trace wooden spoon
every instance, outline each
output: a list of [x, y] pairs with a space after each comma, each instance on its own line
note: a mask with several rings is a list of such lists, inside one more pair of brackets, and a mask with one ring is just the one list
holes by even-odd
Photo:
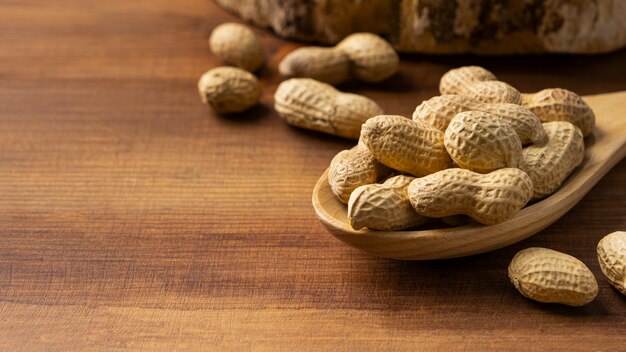
[[314, 189], [312, 199], [313, 206], [319, 219], [336, 238], [353, 247], [378, 256], [396, 259], [411, 260], [439, 259], [466, 256], [493, 250], [515, 243], [529, 237], [545, 228], [557, 220], [573, 207], [610, 169], [626, 156], [626, 91], [621, 92], [583, 97], [596, 114], [596, 127], [593, 134], [586, 139], [586, 156], [582, 163], [558, 190], [550, 197], [526, 207], [504, 222], [490, 226], [474, 224], [450, 228], [410, 231], [374, 231], [365, 229], [357, 231], [352, 229], [347, 219], [347, 206], [336, 199], [328, 184], [328, 170], [321, 176]]

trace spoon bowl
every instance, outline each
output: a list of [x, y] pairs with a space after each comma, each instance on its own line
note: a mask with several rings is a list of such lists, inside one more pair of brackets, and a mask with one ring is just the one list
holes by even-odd
[[457, 227], [423, 230], [399, 231], [353, 230], [347, 218], [347, 206], [339, 201], [331, 191], [328, 182], [328, 170], [321, 176], [313, 190], [312, 203], [318, 217], [331, 234], [346, 244], [374, 255], [388, 258], [406, 260], [420, 260], [454, 258], [486, 252], [507, 246], [532, 236], [557, 220], [572, 208], [614, 166], [626, 156], [626, 91], [583, 97], [596, 114], [596, 125], [593, 135], [586, 138], [585, 158], [582, 163], [568, 178], [556, 192], [547, 198], [526, 207], [504, 222], [492, 225], [471, 224]]

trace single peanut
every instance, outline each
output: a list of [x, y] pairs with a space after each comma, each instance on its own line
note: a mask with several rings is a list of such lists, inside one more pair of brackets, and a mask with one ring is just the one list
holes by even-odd
[[544, 145], [532, 145], [522, 150], [523, 161], [519, 167], [528, 174], [533, 181], [534, 191], [533, 199], [541, 199], [552, 193], [561, 186], [564, 181], [571, 173], [584, 160], [584, 141], [581, 131], [575, 126], [568, 122], [562, 121], [546, 122], [543, 125], [547, 135], [547, 143]]
[[439, 218], [460, 214], [468, 215], [479, 223], [490, 225], [506, 220], [523, 207], [532, 198], [532, 182], [527, 174], [516, 168], [502, 168], [487, 174], [479, 174], [466, 169], [451, 168], [420, 178], [415, 179], [408, 187], [409, 200], [417, 213], [426, 217]]
[[334, 85], [353, 77], [368, 82], [376, 82], [384, 80], [397, 72], [399, 59], [395, 51], [390, 44], [380, 37], [370, 33], [355, 33], [347, 37], [334, 47], [306, 47], [295, 50], [286, 56], [279, 64], [279, 72], [283, 75], [289, 77], [302, 77], [311, 78]]
[[209, 39], [209, 45], [212, 52], [226, 64], [238, 67], [251, 72], [256, 71], [262, 64], [264, 60], [263, 49], [259, 40], [252, 30], [244, 25], [236, 23], [225, 23], [218, 26], [213, 30]]
[[519, 91], [507, 83], [499, 81], [487, 81], [483, 82], [480, 82], [470, 85], [465, 95], [485, 103], [510, 103], [519, 105], [522, 104], [522, 97]]
[[348, 216], [352, 227], [356, 230], [366, 227], [373, 230], [400, 230], [420, 225], [427, 221], [427, 218], [417, 214], [411, 205], [408, 198], [407, 191], [408, 186], [414, 178], [408, 176], [400, 175], [388, 179], [382, 184], [372, 184], [360, 186], [353, 191], [349, 199], [348, 208]]
[[595, 125], [595, 114], [585, 101], [575, 93], [565, 89], [557, 88], [545, 89], [536, 93], [528, 94], [523, 94], [523, 98], [522, 105], [535, 114], [542, 122], [559, 121], [567, 121], [579, 128], [585, 137], [591, 134]]
[[416, 122], [402, 116], [392, 115], [380, 115], [368, 120], [363, 125], [361, 132], [361, 140], [370, 150], [377, 160], [391, 168], [417, 176], [424, 176], [451, 166], [451, 160], [445, 149], [443, 139], [444, 133], [425, 124]]
[[304, 47], [295, 50], [286, 56], [279, 64], [279, 71], [281, 75], [288, 77], [306, 77], [334, 85], [349, 79], [350, 71], [349, 57], [343, 52], [334, 48], [316, 47]]
[[465, 96], [457, 95], [444, 95], [437, 96], [425, 101], [418, 105], [413, 115], [413, 120], [424, 122], [440, 130], [445, 132], [451, 120], [459, 113], [472, 110], [490, 113], [497, 116], [502, 120], [511, 125], [516, 132], [520, 139], [522, 144], [535, 143], [540, 144], [544, 142], [546, 137], [541, 121], [531, 112], [527, 109], [517, 104], [503, 103], [488, 104]]
[[456, 94], [470, 97], [485, 103], [503, 103], [522, 104], [522, 97], [519, 91], [505, 82], [498, 81], [496, 77], [490, 71], [478, 66], [466, 66], [455, 69], [449, 71], [443, 75], [440, 81], [440, 92], [442, 95], [449, 94]]
[[378, 82], [386, 79], [396, 73], [398, 69], [399, 61], [398, 55], [393, 48], [387, 41], [376, 35], [371, 33], [356, 33], [345, 37], [336, 47], [339, 51], [343, 51], [349, 57], [351, 74], [358, 79], [367, 82]]
[[610, 234], [601, 239], [597, 247], [598, 260], [602, 271], [608, 280], [610, 284], [623, 294], [626, 295], [626, 231], [618, 231]]
[[487, 173], [500, 168], [513, 167], [518, 167], [522, 159], [522, 144], [517, 134], [511, 125], [501, 120], [498, 116], [488, 113], [477, 111], [467, 111], [458, 114], [453, 118], [446, 130], [444, 139], [445, 147], [449, 154], [456, 164], [462, 168], [481, 173]]
[[331, 161], [328, 175], [329, 183], [331, 190], [338, 198], [342, 202], [347, 204], [351, 193], [359, 186], [376, 183], [382, 178], [389, 174], [391, 170], [377, 161], [367, 148], [363, 144], [359, 144], [351, 149], [339, 152]]
[[240, 112], [248, 109], [258, 103], [261, 95], [261, 85], [255, 76], [248, 72], [238, 68], [232, 67], [219, 67], [210, 70], [203, 74], [198, 83], [198, 89], [203, 102], [212, 107], [217, 113], [231, 113]]
[[487, 81], [496, 81], [497, 79], [495, 75], [489, 71], [479, 66], [466, 66], [452, 69], [445, 73], [440, 80], [439, 90], [442, 95], [449, 94], [464, 95], [470, 85], [480, 82]]
[[525, 297], [544, 303], [558, 303], [573, 306], [581, 306], [589, 303], [594, 300], [598, 293], [598, 284], [593, 274], [584, 263], [572, 256], [556, 251], [544, 248], [532, 247], [521, 251], [514, 256], [508, 268], [508, 276], [518, 291]]
[[374, 101], [359, 95], [340, 92], [330, 85], [307, 78], [294, 78], [282, 82], [278, 87], [274, 96], [275, 108], [278, 113], [287, 123], [298, 127], [305, 128], [353, 139], [358, 139], [362, 124], [371, 117], [382, 114], [383, 110]]

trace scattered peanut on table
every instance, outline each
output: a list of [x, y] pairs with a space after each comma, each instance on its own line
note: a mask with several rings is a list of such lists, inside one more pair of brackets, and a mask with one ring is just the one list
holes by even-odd
[[280, 84], [275, 92], [274, 99], [275, 108], [278, 113], [287, 123], [298, 127], [310, 129], [347, 138], [358, 139], [362, 124], [370, 118], [383, 113], [382, 109], [372, 100], [360, 95], [340, 92], [330, 85], [309, 78], [295, 78], [284, 81]]
[[253, 73], [263, 64], [264, 58], [263, 48], [258, 38], [251, 29], [244, 25], [237, 23], [225, 23], [218, 26], [213, 30], [209, 39], [209, 46], [214, 55], [221, 59], [227, 65], [235, 66]]
[[597, 254], [600, 267], [610, 284], [623, 294], [626, 295], [626, 231], [618, 231], [610, 234], [601, 239], [597, 246]]
[[207, 71], [200, 79], [198, 83], [198, 89], [203, 102], [211, 107], [218, 113], [232, 113], [241, 112], [250, 108], [259, 102], [261, 94], [261, 85], [255, 76], [248, 72], [238, 68], [232, 67], [219, 67]]
[[348, 36], [334, 47], [305, 47], [297, 49], [286, 56], [279, 64], [279, 72], [285, 77], [302, 77], [311, 78], [334, 85], [353, 77], [366, 82], [378, 82], [386, 79], [397, 72], [399, 61], [397, 54], [388, 42], [376, 35], [369, 33], [356, 33]]
[[594, 300], [598, 293], [598, 284], [593, 274], [583, 262], [569, 255], [556, 251], [544, 248], [531, 247], [516, 254], [509, 265], [508, 274], [511, 281], [520, 293], [526, 297], [544, 303], [559, 303], [572, 306], [581, 306], [589, 303]]

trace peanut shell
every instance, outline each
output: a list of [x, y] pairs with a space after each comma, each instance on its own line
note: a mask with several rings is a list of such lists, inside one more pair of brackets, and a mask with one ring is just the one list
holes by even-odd
[[518, 167], [522, 159], [522, 144], [517, 134], [511, 125], [501, 120], [498, 116], [488, 113], [476, 111], [468, 111], [457, 114], [452, 120], [446, 130], [444, 139], [445, 147], [454, 162], [462, 168], [481, 173], [487, 173], [500, 168], [511, 167]]
[[370, 150], [377, 160], [391, 168], [417, 176], [427, 175], [437, 171], [445, 169], [451, 166], [451, 161], [445, 149], [443, 141], [444, 133], [423, 123], [415, 122], [402, 116], [394, 115], [380, 115], [366, 121], [363, 125], [361, 133], [361, 140]]
[[227, 65], [232, 65], [251, 72], [255, 71], [263, 64], [264, 58], [263, 49], [259, 40], [253, 31], [244, 25], [237, 23], [225, 23], [218, 26], [213, 30], [209, 39], [209, 44], [211, 51]]
[[409, 200], [416, 211], [421, 215], [434, 218], [440, 218], [460, 214], [464, 214], [483, 224], [489, 225], [501, 222], [509, 218], [529, 201], [532, 196], [532, 182], [527, 174], [517, 168], [506, 168], [497, 170], [487, 174], [479, 174], [466, 169], [451, 168], [420, 178], [415, 179], [408, 187]]
[[540, 199], [545, 197], [556, 191], [577, 166], [581, 164], [584, 158], [584, 154], [585, 147], [582, 134], [577, 127], [568, 122], [562, 121], [555, 121], [542, 124], [547, 135], [547, 143], [544, 145], [532, 145], [522, 150], [523, 161], [519, 167], [528, 174], [533, 181], [534, 189], [533, 199]]
[[536, 93], [530, 94], [523, 94], [523, 100], [522, 105], [535, 114], [542, 122], [559, 121], [567, 121], [577, 126], [585, 137], [591, 134], [595, 125], [595, 115], [593, 111], [583, 99], [575, 93], [562, 88], [555, 88], [551, 89], [545, 89]]
[[598, 287], [597, 282], [593, 274], [585, 264], [572, 256], [556, 251], [544, 248], [532, 247], [521, 251], [514, 256], [508, 268], [508, 275], [516, 289], [524, 296], [537, 301], [547, 303], [559, 303], [572, 306], [581, 306], [589, 303], [594, 300], [598, 293]]
[[597, 247], [598, 262], [603, 273], [611, 285], [624, 295], [626, 295], [626, 231], [618, 231], [610, 234], [601, 239]]
[[350, 197], [348, 205], [348, 216], [352, 227], [356, 230], [366, 227], [375, 230], [400, 230], [420, 225], [426, 222], [428, 219], [416, 213], [409, 201], [407, 193], [407, 187], [414, 178], [409, 176], [399, 175], [389, 179], [382, 184], [373, 184], [361, 186], [354, 190]]
[[379, 82], [391, 76], [397, 72], [399, 63], [399, 58], [395, 51], [387, 41], [377, 35], [370, 33], [356, 33], [345, 37], [335, 48], [346, 53], [350, 61], [350, 70], [352, 75], [360, 80], [368, 82]]
[[232, 113], [241, 112], [248, 109], [257, 104], [261, 96], [261, 85], [255, 76], [248, 72], [238, 68], [232, 67], [219, 67], [207, 71], [200, 79], [198, 83], [198, 89], [203, 102], [211, 107], [218, 113]]
[[275, 108], [278, 113], [287, 123], [298, 127], [305, 128], [353, 139], [358, 139], [362, 124], [370, 118], [383, 113], [382, 109], [372, 100], [359, 95], [340, 92], [330, 85], [312, 79], [302, 78], [294, 78], [282, 82], [278, 87], [274, 96]]
[[359, 186], [376, 183], [382, 178], [389, 174], [391, 170], [377, 161], [374, 157], [364, 145], [360, 144], [350, 149], [339, 152], [331, 161], [328, 175], [329, 183], [331, 190], [338, 198], [342, 202], [347, 204], [351, 193]]

